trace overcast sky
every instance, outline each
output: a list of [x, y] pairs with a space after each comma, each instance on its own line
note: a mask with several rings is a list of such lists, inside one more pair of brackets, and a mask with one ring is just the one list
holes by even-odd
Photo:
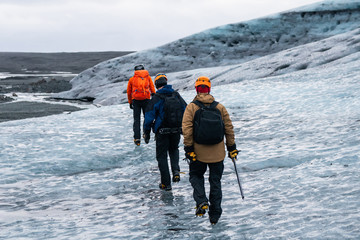
[[236, 23], [273, 14], [320, 1], [321, 0], [0, 0], [0, 51], [33, 52], [70, 52], [93, 51], [121, 51], [128, 50], [137, 51], [159, 46], [204, 30], [226, 24]]

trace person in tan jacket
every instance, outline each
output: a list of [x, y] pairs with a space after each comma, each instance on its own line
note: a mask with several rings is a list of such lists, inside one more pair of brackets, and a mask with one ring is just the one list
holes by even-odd
[[[236, 158], [238, 153], [236, 148], [234, 132], [232, 122], [226, 109], [222, 104], [215, 102], [214, 96], [210, 95], [211, 83], [209, 78], [202, 76], [197, 79], [195, 85], [197, 94], [193, 102], [187, 105], [183, 116], [182, 127], [184, 142], [185, 155], [190, 161], [189, 168], [190, 176], [189, 180], [193, 188], [193, 196], [196, 203], [196, 210], [195, 214], [198, 216], [203, 216], [208, 208], [209, 219], [212, 224], [216, 224], [222, 213], [221, 203], [222, 199], [221, 180], [224, 168], [224, 159], [226, 155], [224, 138], [217, 143], [213, 144], [201, 144], [196, 142], [194, 138], [194, 118], [196, 113], [200, 108], [197, 103], [197, 100], [206, 106], [215, 105], [221, 114], [221, 118], [223, 122], [224, 128], [223, 136], [225, 136], [228, 155], [231, 158]], [[209, 175], [210, 191], [208, 200], [205, 190], [204, 176], [208, 166], [209, 168]], [[213, 129], [208, 129], [209, 133], [212, 133]]]

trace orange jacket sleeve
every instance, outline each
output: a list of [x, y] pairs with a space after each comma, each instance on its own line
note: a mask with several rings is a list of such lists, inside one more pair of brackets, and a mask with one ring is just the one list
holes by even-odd
[[131, 77], [128, 82], [127, 89], [127, 95], [129, 104], [133, 103], [132, 102], [132, 80], [133, 78]]
[[156, 92], [153, 81], [149, 75], [149, 80], [150, 84], [148, 85], [150, 85], [150, 89], [151, 93], [155, 93]]

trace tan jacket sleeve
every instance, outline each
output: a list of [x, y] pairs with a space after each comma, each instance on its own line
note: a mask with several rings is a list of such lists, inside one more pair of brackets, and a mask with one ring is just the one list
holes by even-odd
[[223, 105], [219, 103], [218, 106], [219, 110], [221, 111], [222, 117], [225, 127], [225, 132], [226, 144], [227, 146], [231, 146], [235, 144], [235, 138], [233, 125], [229, 114], [226, 109]]
[[182, 129], [184, 140], [184, 145], [187, 146], [192, 146], [194, 145], [193, 134], [193, 128], [194, 116], [196, 111], [196, 107], [198, 107], [193, 103], [191, 103], [187, 105], [187, 106], [184, 113], [182, 123]]

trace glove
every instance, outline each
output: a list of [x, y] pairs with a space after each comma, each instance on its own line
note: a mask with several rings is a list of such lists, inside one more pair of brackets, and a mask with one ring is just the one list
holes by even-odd
[[191, 161], [196, 161], [196, 155], [194, 151], [194, 147], [192, 146], [186, 146], [184, 147], [185, 153], [185, 157]]
[[190, 160], [191, 161], [196, 161], [196, 154], [193, 152], [189, 152], [185, 153], [186, 158]]
[[236, 161], [237, 157], [239, 151], [236, 149], [230, 152], [228, 152], [228, 157], [232, 159], [235, 159]]
[[236, 144], [235, 144], [231, 146], [229, 146], [227, 147], [228, 153], [228, 157], [232, 159], [235, 159], [236, 160], [239, 150], [236, 149]]
[[144, 140], [146, 144], [148, 144], [150, 139], [150, 133], [149, 132], [145, 132], [143, 135]]
[[133, 109], [133, 106], [131, 102], [129, 105], [130, 109]]

